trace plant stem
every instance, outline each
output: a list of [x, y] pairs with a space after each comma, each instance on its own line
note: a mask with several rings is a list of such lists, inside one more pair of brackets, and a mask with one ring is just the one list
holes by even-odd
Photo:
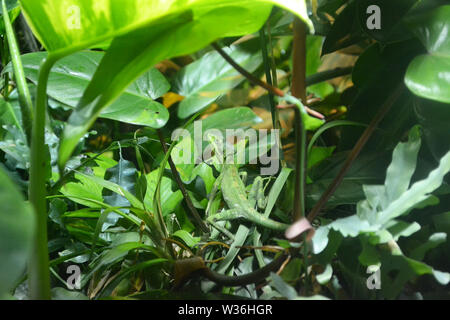
[[[8, 14], [3, 14], [3, 18], [12, 62], [13, 69], [19, 95], [19, 99], [21, 110], [23, 126], [27, 139], [29, 145], [31, 141], [32, 115], [32, 101], [22, 64], [20, 56], [20, 52], [14, 32], [10, 19]], [[2, 8], [4, 13], [8, 12], [6, 7], [5, 0], [2, 0]], [[9, 87], [6, 82], [6, 87]]]
[[293, 58], [293, 62], [292, 83], [291, 92], [293, 96], [300, 99], [305, 106], [306, 104], [306, 38], [306, 26], [299, 18], [295, 18], [294, 23]]
[[44, 61], [40, 68], [36, 104], [33, 116], [33, 123], [31, 145], [31, 159], [29, 197], [31, 203], [34, 209], [36, 217], [36, 227], [34, 236], [33, 247], [29, 261], [29, 282], [30, 298], [37, 300], [45, 300], [50, 299], [50, 281], [47, 228], [46, 177], [46, 169], [48, 168], [50, 160], [45, 157], [49, 154], [45, 152], [45, 130], [47, 99], [47, 86], [49, 74], [52, 66], [56, 60], [49, 55]]
[[[307, 140], [305, 123], [306, 111], [302, 105], [295, 108], [295, 122], [294, 126], [296, 149], [296, 156], [294, 206], [293, 217], [295, 221], [300, 221], [305, 215], [305, 193], [306, 179], [307, 157], [306, 150]], [[304, 106], [307, 104], [306, 97], [307, 88], [306, 79], [306, 56], [307, 34], [307, 27], [299, 18], [295, 18], [294, 23], [293, 56], [293, 60], [292, 83], [291, 92], [293, 96], [301, 100]], [[304, 246], [304, 255], [303, 259], [305, 270], [304, 294], [307, 294], [309, 286], [308, 266], [308, 262], [307, 258], [308, 252], [305, 241]]]
[[[263, 61], [265, 72], [267, 83], [272, 86], [273, 84], [269, 59], [267, 47], [266, 37], [264, 27], [260, 30], [260, 33], [261, 45], [262, 51]], [[274, 130], [275, 129], [279, 129], [278, 111], [275, 103], [274, 96], [270, 91], [269, 94], [269, 101], [271, 109], [272, 121]]]
[[268, 36], [268, 40], [270, 49], [270, 53], [271, 61], [270, 61], [272, 76], [273, 85], [276, 87], [278, 87], [278, 80], [276, 62], [275, 64], [274, 50], [272, 40], [271, 30], [271, 26], [270, 19], [267, 23]]
[[[269, 85], [273, 86], [274, 83], [271, 72], [271, 60], [270, 62], [267, 46], [266, 36], [265, 31], [263, 26], [260, 31], [261, 46], [266, 79]], [[280, 129], [279, 115], [279, 111], [276, 106], [275, 99], [274, 95], [269, 91], [269, 100], [271, 111], [273, 129], [279, 131]], [[278, 146], [278, 152], [280, 156], [279, 167], [282, 167], [283, 150], [281, 141], [281, 137], [279, 137], [277, 142]]]
[[242, 67], [237, 63], [225, 52], [215, 43], [210, 44], [229, 64], [250, 81], [255, 84], [265, 89], [273, 94], [277, 96], [283, 97], [284, 96], [284, 92], [283, 91], [279, 89], [274, 87], [266, 82], [263, 81], [254, 76]]
[[[284, 97], [285, 93], [281, 90], [257, 78], [250, 73], [233, 60], [229, 55], [225, 52], [215, 43], [210, 45], [234, 68], [251, 82], [254, 84], [259, 86], [265, 89], [269, 92], [276, 96], [280, 97]], [[317, 111], [312, 110], [306, 106], [305, 107], [306, 111], [312, 116], [317, 117], [318, 115]], [[329, 79], [322, 79], [323, 82]]]
[[301, 106], [293, 108], [295, 109], [295, 123], [294, 127], [296, 150], [296, 161], [295, 173], [296, 171], [295, 185], [294, 204], [293, 215], [294, 221], [298, 221], [305, 216], [305, 195], [306, 173], [306, 163], [307, 159], [306, 154], [306, 145], [307, 141], [306, 131], [303, 120], [303, 117], [300, 110]]
[[341, 183], [345, 175], [362, 150], [365, 145], [374, 132], [378, 125], [389, 111], [402, 92], [403, 88], [403, 84], [400, 84], [387, 99], [377, 114], [373, 119], [362, 135], [349, 155], [339, 173], [324, 193], [308, 215], [308, 220], [311, 222], [320, 212]]
[[[175, 180], [179, 188], [180, 189], [188, 207], [192, 214], [194, 219], [195, 219], [196, 223], [204, 233], [210, 232], [204, 223], [197, 210], [193, 204], [187, 191], [185, 188], [180, 176], [174, 163], [171, 156], [169, 156], [168, 161], [170, 167]], [[167, 154], [168, 150], [162, 132], [158, 129], [157, 131], [164, 153]]]
[[[306, 130], [304, 125], [303, 116], [301, 112], [301, 105], [297, 108], [295, 108], [295, 123], [294, 127], [296, 142], [296, 172], [294, 202], [294, 221], [300, 220], [305, 214], [305, 195], [306, 173]], [[293, 96], [301, 100], [302, 104], [306, 104], [306, 26], [300, 19], [296, 18], [294, 21], [294, 33], [293, 56], [293, 71], [291, 92]]]

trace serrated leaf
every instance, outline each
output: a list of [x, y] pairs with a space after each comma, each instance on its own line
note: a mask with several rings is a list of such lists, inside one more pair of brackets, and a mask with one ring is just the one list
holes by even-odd
[[[400, 143], [394, 151], [393, 159], [388, 170], [384, 186], [364, 186], [366, 199], [358, 203], [356, 215], [338, 219], [328, 225], [320, 227], [313, 238], [314, 253], [318, 253], [325, 248], [328, 242], [327, 238], [328, 230], [332, 229], [339, 232], [345, 237], [355, 237], [362, 233], [375, 233], [380, 237], [379, 242], [383, 243], [401, 236], [408, 236], [421, 228], [416, 224], [398, 224], [394, 219], [409, 212], [418, 205], [429, 198], [430, 193], [437, 189], [442, 183], [444, 177], [450, 170], [450, 151], [442, 158], [438, 167], [430, 173], [426, 179], [417, 182], [408, 187], [416, 166], [416, 161], [410, 157], [417, 157], [420, 146], [420, 138], [418, 128], [414, 127], [410, 133], [410, 139], [406, 144]], [[393, 233], [388, 232], [389, 227]]]

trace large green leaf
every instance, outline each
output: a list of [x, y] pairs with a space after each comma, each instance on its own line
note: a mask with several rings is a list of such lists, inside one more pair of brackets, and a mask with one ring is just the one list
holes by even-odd
[[[183, 119], [192, 115], [206, 107], [217, 99], [226, 92], [240, 84], [245, 78], [239, 73], [216, 52], [210, 52], [197, 61], [189, 65], [180, 71], [175, 80], [175, 91], [186, 98], [180, 103], [178, 111], [178, 116]], [[232, 47], [224, 49], [234, 60], [250, 72], [254, 71], [262, 64], [262, 57], [260, 53], [251, 52], [242, 48], [232, 46]]]
[[[169, 115], [165, 107], [153, 100], [158, 98], [165, 94], [170, 88], [170, 84], [158, 70], [153, 68], [142, 76], [136, 81], [112, 104], [101, 112], [100, 117], [138, 125], [143, 125], [151, 127], [162, 127], [167, 122]], [[49, 96], [58, 101], [72, 107], [76, 107], [84, 92], [92, 78], [104, 54], [100, 52], [87, 51], [83, 51], [64, 58], [57, 62], [53, 68], [50, 74], [47, 92]], [[25, 73], [27, 78], [37, 85], [39, 69], [42, 62], [48, 55], [43, 52], [27, 54], [21, 57]], [[10, 71], [12, 67], [8, 66], [4, 71]]]
[[248, 1], [224, 0], [188, 0], [150, 1], [136, 0], [132, 1], [118, 0], [69, 0], [62, 2], [58, 0], [46, 0], [37, 2], [33, 0], [22, 0], [21, 3], [30, 24], [41, 41], [54, 57], [89, 47], [104, 40], [113, 39], [109, 49], [78, 105], [77, 109], [71, 116], [65, 129], [60, 149], [60, 167], [66, 163], [79, 140], [93, 123], [102, 110], [120, 96], [121, 92], [150, 67], [162, 60], [195, 52], [218, 38], [230, 36], [237, 36], [255, 32], [261, 27], [269, 15], [273, 4], [279, 5], [295, 13], [312, 27], [307, 15], [305, 0], [258, 0]]
[[[117, 165], [113, 167], [106, 170], [105, 175], [105, 179], [110, 182], [114, 183], [120, 186], [132, 194], [136, 193], [135, 192], [136, 176], [136, 169], [133, 163], [129, 161], [125, 160], [121, 157]], [[126, 207], [130, 206], [130, 203], [124, 196], [104, 188], [103, 193], [104, 202], [113, 207]], [[111, 212], [108, 216], [104, 224], [103, 223], [102, 231], [106, 230], [110, 226], [114, 226], [120, 217], [117, 213]], [[126, 212], [127, 214], [128, 210], [122, 209], [121, 211]]]
[[[301, 0], [260, 0], [248, 1], [248, 5], [236, 0], [97, 0], [44, 0], [40, 1], [30, 0], [20, 0], [21, 5], [33, 31], [48, 51], [57, 54], [65, 54], [87, 48], [127, 33], [140, 27], [150, 24], [155, 21], [162, 23], [172, 15], [178, 15], [185, 12], [191, 11], [197, 21], [204, 15], [212, 10], [218, 15], [229, 15], [229, 8], [241, 7], [245, 10], [253, 6], [256, 12], [258, 5], [268, 11], [273, 4], [279, 5], [300, 15], [312, 29], [312, 25], [307, 16], [305, 1]], [[240, 26], [229, 25], [230, 32], [259, 24], [264, 17], [260, 17], [255, 21], [236, 21], [233, 16], [227, 16], [230, 22], [235, 21], [240, 22]]]
[[21, 195], [5, 173], [0, 168], [0, 270], [0, 299], [6, 298], [15, 283], [25, 270], [27, 258], [32, 244], [31, 242], [34, 225], [34, 216], [30, 207], [23, 199]]
[[450, 32], [450, 5], [446, 5], [425, 13], [420, 14], [409, 18], [407, 22], [409, 27], [412, 31], [420, 40], [428, 51], [428, 54], [417, 56], [411, 63], [409, 67], [405, 78], [405, 82], [409, 89], [416, 95], [429, 99], [441, 102], [450, 103], [450, 41], [448, 41], [448, 36]]
[[[169, 178], [163, 176], [161, 183], [161, 187], [160, 191], [162, 211], [164, 215], [166, 215], [174, 212], [177, 206], [182, 202], [183, 196], [180, 190], [173, 190], [172, 187], [173, 181]], [[153, 201], [157, 183], [158, 179], [159, 170], [155, 170], [150, 173], [146, 175], [147, 181], [147, 191], [145, 195], [144, 202], [146, 208], [153, 208]]]
[[[263, 121], [255, 114], [251, 108], [245, 107], [234, 107], [236, 108], [225, 109], [210, 115], [201, 121], [201, 125], [203, 133], [210, 129], [215, 129], [223, 131], [225, 133], [225, 129], [247, 129]], [[191, 134], [194, 134], [194, 124], [188, 126], [187, 129]]]

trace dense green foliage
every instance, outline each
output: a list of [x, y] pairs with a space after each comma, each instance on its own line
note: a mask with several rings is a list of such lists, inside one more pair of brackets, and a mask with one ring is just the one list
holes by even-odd
[[[169, 0], [3, 0], [0, 12], [0, 125], [0, 299], [209, 299], [232, 298], [273, 299], [450, 299], [450, 174], [450, 6], [446, 0], [246, 0]], [[275, 172], [264, 174], [264, 156], [280, 154]], [[222, 143], [206, 132], [213, 129], [219, 135], [235, 129], [241, 132]], [[381, 28], [369, 27], [377, 16], [368, 6], [378, 6]], [[256, 141], [247, 135], [259, 129]], [[221, 161], [221, 155], [233, 159], [232, 163]], [[70, 277], [79, 268], [80, 278]], [[204, 132], [198, 135], [199, 120]]]

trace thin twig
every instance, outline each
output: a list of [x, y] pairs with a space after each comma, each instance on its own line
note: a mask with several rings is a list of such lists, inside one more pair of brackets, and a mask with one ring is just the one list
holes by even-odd
[[[294, 205], [293, 211], [294, 215], [294, 221], [298, 221], [305, 216], [305, 196], [306, 174], [306, 130], [298, 107], [295, 107], [295, 122], [294, 126], [296, 150], [295, 160], [296, 166], [295, 170], [296, 174], [295, 184]], [[293, 66], [292, 82], [291, 91], [293, 96], [301, 100], [303, 104], [306, 104], [306, 25], [300, 20], [297, 17], [294, 22]]]
[[259, 86], [265, 89], [271, 93], [277, 96], [282, 97], [286, 94], [281, 90], [272, 86], [256, 77], [242, 67], [237, 63], [221, 48], [216, 44], [218, 43], [211, 43], [212, 47], [234, 68], [246, 78], [250, 81]]
[[308, 219], [311, 223], [320, 212], [342, 182], [345, 175], [364, 147], [378, 125], [389, 111], [402, 92], [404, 86], [400, 84], [392, 94], [388, 98], [380, 109], [377, 115], [373, 119], [360, 138], [345, 162], [339, 173], [321, 197], [309, 214]]
[[[273, 86], [261, 80], [253, 75], [242, 67], [231, 57], [221, 48], [215, 42], [210, 45], [234, 68], [252, 83], [259, 86], [263, 88], [274, 95], [280, 97], [284, 97], [285, 93], [280, 89]], [[317, 116], [317, 112], [305, 106], [306, 111], [311, 115], [315, 117]]]

